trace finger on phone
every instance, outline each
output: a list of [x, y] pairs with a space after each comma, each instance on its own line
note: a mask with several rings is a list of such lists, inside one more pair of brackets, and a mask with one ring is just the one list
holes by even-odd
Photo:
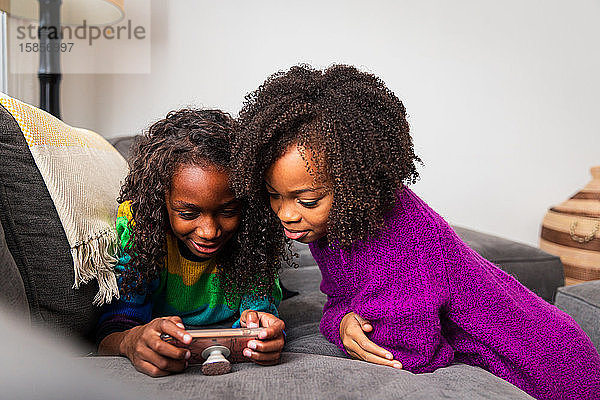
[[176, 316], [168, 316], [170, 317], [165, 317], [179, 327], [183, 329], [185, 329], [185, 327], [181, 318], [182, 317]]
[[187, 360], [178, 360], [163, 356], [155, 352], [148, 348], [149, 351], [142, 355], [143, 360], [151, 364], [157, 368], [162, 371], [169, 372], [180, 372], [186, 368]]
[[275, 364], [279, 362], [281, 356], [281, 352], [258, 352], [252, 351], [250, 357], [253, 361], [259, 364], [264, 365], [271, 365]]
[[174, 322], [169, 319], [162, 319], [160, 322], [159, 329], [160, 333], [165, 333], [185, 344], [191, 344], [192, 338], [186, 331], [186, 330], [179, 327]]
[[247, 314], [248, 310], [244, 310], [240, 315], [239, 321], [242, 328], [246, 328], [247, 326], [246, 322]]
[[154, 352], [159, 355], [175, 360], [186, 360], [190, 358], [191, 354], [189, 350], [185, 348], [181, 348], [173, 345], [163, 340], [158, 337], [148, 344], [148, 347]]
[[257, 312], [252, 310], [248, 310], [250, 311], [247, 311], [245, 320], [247, 328], [258, 328], [259, 326], [259, 317]]
[[254, 351], [266, 353], [273, 352], [280, 352], [284, 345], [284, 341], [282, 337], [278, 339], [264, 341], [256, 340], [250, 340], [247, 345], [247, 349], [248, 348]]
[[282, 320], [278, 320], [268, 327], [264, 328], [260, 333], [259, 331], [258, 337], [260, 340], [271, 339], [279, 337], [283, 335], [284, 324]]

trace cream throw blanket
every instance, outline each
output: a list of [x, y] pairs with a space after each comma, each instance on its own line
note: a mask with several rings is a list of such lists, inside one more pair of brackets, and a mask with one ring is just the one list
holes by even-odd
[[116, 257], [117, 245], [115, 227], [117, 200], [121, 183], [127, 174], [128, 168], [126, 161], [108, 142], [99, 135], [91, 131], [71, 127], [45, 112], [0, 93], [0, 102], [12, 115], [19, 125], [56, 208], [70, 246], [74, 265], [74, 289], [94, 279], [98, 280], [99, 290], [94, 299], [94, 304], [99, 305], [110, 302], [114, 296], [118, 298], [118, 289], [113, 267], [117, 261]]

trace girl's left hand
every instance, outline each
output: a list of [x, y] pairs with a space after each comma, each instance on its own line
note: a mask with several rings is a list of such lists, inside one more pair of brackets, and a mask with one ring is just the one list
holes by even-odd
[[285, 340], [284, 333], [285, 324], [282, 320], [269, 313], [251, 310], [244, 310], [241, 315], [239, 324], [243, 327], [253, 328], [264, 327], [265, 329], [259, 335], [259, 340], [249, 340], [248, 347], [243, 350], [243, 354], [257, 364], [266, 365], [273, 365], [279, 363]]
[[364, 333], [372, 332], [373, 328], [370, 322], [354, 312], [350, 312], [344, 316], [340, 324], [340, 338], [348, 354], [354, 358], [377, 364], [388, 366], [402, 370], [402, 364], [398, 361], [393, 359], [393, 354], [372, 342]]

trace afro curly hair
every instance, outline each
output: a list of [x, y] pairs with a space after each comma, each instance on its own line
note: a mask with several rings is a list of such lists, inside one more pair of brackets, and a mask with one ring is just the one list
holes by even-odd
[[[145, 291], [145, 284], [158, 277], [163, 266], [166, 253], [166, 235], [171, 229], [167, 212], [165, 195], [170, 189], [173, 176], [178, 168], [184, 165], [195, 165], [229, 172], [231, 156], [230, 145], [231, 134], [235, 129], [236, 123], [229, 115], [218, 110], [202, 110], [185, 109], [171, 112], [163, 119], [153, 124], [136, 142], [129, 172], [121, 189], [118, 202], [131, 201], [133, 222], [129, 224], [133, 238], [124, 251], [132, 257], [123, 276], [121, 294], [139, 293]], [[265, 242], [257, 228], [265, 225], [265, 221], [257, 214], [248, 209], [242, 200], [242, 210], [240, 226], [236, 234], [217, 255], [217, 272], [220, 284], [225, 292], [227, 303], [231, 308], [240, 295], [247, 294], [271, 297], [280, 264], [277, 250], [265, 247]]]
[[[418, 175], [415, 164], [422, 162], [415, 154], [407, 120], [405, 107], [395, 94], [378, 78], [348, 65], [335, 65], [321, 71], [306, 65], [298, 65], [270, 76], [258, 89], [247, 95], [238, 120], [239, 124], [232, 147], [232, 186], [237, 193], [246, 197], [249, 202], [263, 205], [263, 210], [268, 207], [267, 193], [264, 187], [264, 176], [269, 167], [292, 145], [298, 145], [300, 149], [309, 150], [316, 170], [309, 172], [317, 179], [328, 183], [334, 197], [327, 224], [327, 240], [345, 248], [355, 241], [375, 237], [383, 225], [385, 213], [393, 207], [396, 201], [396, 193], [403, 185], [416, 182]], [[281, 226], [274, 213], [270, 212], [270, 228], [282, 236]]]

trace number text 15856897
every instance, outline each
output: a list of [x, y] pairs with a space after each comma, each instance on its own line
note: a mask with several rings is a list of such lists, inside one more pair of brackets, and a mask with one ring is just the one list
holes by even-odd
[[70, 53], [72, 51], [74, 44], [73, 42], [51, 43], [41, 44], [37, 42], [29, 42], [25, 43], [20, 43], [19, 48], [21, 52], [31, 53], [48, 52], [66, 52]]

